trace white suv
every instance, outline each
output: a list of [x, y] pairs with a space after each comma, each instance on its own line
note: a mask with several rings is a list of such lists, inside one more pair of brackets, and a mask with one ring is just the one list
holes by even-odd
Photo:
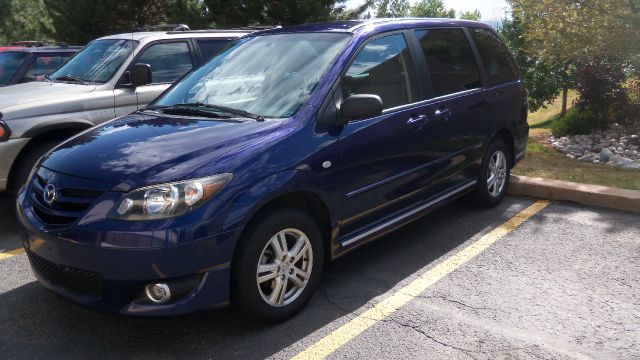
[[17, 191], [22, 185], [36, 160], [60, 142], [87, 128], [144, 107], [183, 75], [194, 67], [209, 59], [222, 50], [232, 41], [248, 34], [252, 30], [208, 30], [204, 31], [137, 32], [108, 36], [92, 41], [68, 62], [48, 77], [48, 81], [26, 83], [0, 88], [0, 192], [9, 189]]

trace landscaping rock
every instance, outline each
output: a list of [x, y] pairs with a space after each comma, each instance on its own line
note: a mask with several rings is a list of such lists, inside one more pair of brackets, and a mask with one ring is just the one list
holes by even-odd
[[557, 137], [550, 136], [549, 143], [554, 148], [558, 150], [570, 158], [595, 163], [606, 164], [612, 166], [623, 167], [629, 169], [640, 169], [640, 136], [636, 133], [625, 133], [621, 127], [613, 126], [612, 129], [602, 132], [589, 135], [581, 135]]
[[602, 162], [606, 162], [609, 161], [609, 160], [613, 154], [610, 150], [606, 148], [602, 148], [600, 152], [600, 156], [599, 160]]

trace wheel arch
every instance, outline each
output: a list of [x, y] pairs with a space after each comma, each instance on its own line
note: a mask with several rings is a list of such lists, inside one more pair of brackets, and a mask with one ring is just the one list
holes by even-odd
[[27, 143], [20, 151], [12, 163], [8, 178], [8, 186], [10, 189], [15, 181], [16, 168], [21, 165], [28, 153], [44, 141], [57, 140], [63, 141], [95, 125], [87, 120], [74, 120], [66, 122], [45, 123], [37, 125], [23, 133], [22, 138], [30, 139]]
[[515, 160], [516, 156], [515, 149], [516, 148], [515, 143], [515, 137], [513, 133], [510, 129], [504, 127], [495, 132], [490, 141], [487, 143], [487, 147], [496, 140], [499, 139], [503, 141], [507, 146], [509, 150], [511, 161], [511, 167], [513, 167]]

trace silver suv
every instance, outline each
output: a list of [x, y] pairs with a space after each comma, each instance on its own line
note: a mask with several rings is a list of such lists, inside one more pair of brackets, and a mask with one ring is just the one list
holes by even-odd
[[47, 82], [34, 82], [0, 88], [0, 192], [8, 189], [17, 190], [22, 186], [36, 160], [60, 142], [83, 130], [110, 119], [132, 112], [145, 106], [189, 70], [212, 57], [226, 47], [228, 43], [251, 32], [250, 30], [208, 30], [204, 31], [137, 32], [108, 36], [94, 40], [64, 65], [49, 76]]

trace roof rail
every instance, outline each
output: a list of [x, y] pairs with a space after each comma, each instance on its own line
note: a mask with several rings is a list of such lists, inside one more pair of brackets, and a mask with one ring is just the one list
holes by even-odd
[[179, 32], [190, 31], [189, 25], [183, 24], [161, 24], [159, 25], [149, 25], [135, 28], [130, 32], [137, 32], [158, 31], [166, 31]]
[[249, 25], [251, 26], [246, 26], [233, 28], [233, 30], [243, 30], [260, 31], [265, 30], [282, 28], [282, 26], [280, 25]]
[[16, 41], [12, 43], [12, 45], [30, 47], [40, 47], [47, 46], [47, 43], [42, 41]]

